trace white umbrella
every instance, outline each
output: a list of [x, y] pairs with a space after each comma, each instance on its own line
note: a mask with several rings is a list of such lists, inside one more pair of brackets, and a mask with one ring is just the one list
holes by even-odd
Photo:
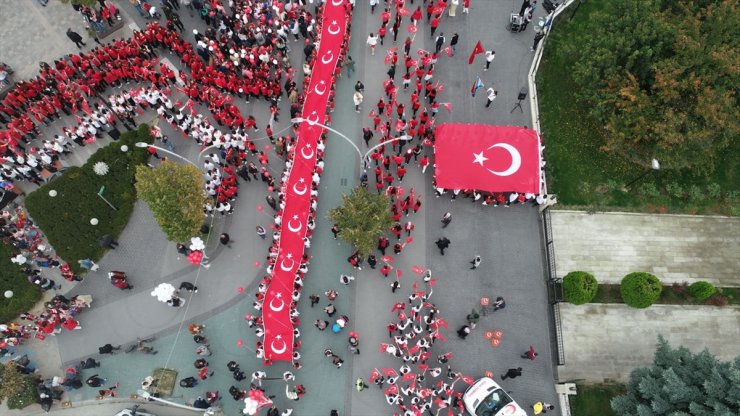
[[162, 283], [156, 287], [150, 294], [155, 297], [162, 302], [166, 302], [171, 299], [174, 295], [176, 291], [175, 287], [168, 283]]

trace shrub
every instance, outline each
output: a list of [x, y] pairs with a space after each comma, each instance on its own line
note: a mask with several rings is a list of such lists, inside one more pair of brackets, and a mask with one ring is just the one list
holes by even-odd
[[680, 183], [674, 182], [673, 182], [666, 185], [666, 189], [668, 193], [672, 196], [676, 198], [682, 198], [684, 195], [684, 191], [683, 187]]
[[660, 196], [660, 192], [654, 183], [648, 182], [644, 182], [646, 183], [641, 184], [640, 189], [643, 194], [647, 196], [652, 198], [656, 198]]
[[710, 183], [707, 187], [707, 192], [709, 196], [713, 199], [719, 199], [721, 196], [721, 187], [719, 184], [715, 183]]
[[0, 323], [7, 323], [13, 320], [22, 313], [30, 310], [41, 298], [41, 291], [39, 287], [33, 284], [29, 283], [24, 273], [21, 272], [21, 267], [11, 262], [10, 258], [14, 257], [17, 253], [12, 246], [0, 242], [0, 296], [4, 296], [4, 292], [8, 290], [13, 292], [13, 297], [9, 299], [2, 298], [0, 301]]
[[[152, 139], [149, 133], [149, 126], [143, 124], [135, 131], [124, 133], [120, 140], [98, 150], [83, 166], [67, 169], [62, 176], [44, 185], [29, 195], [26, 200], [26, 207], [30, 215], [39, 226], [58, 255], [67, 262], [74, 271], [78, 273], [82, 271], [77, 262], [80, 259], [89, 258], [95, 261], [103, 256], [104, 250], [98, 243], [99, 238], [106, 234], [116, 238], [125, 227], [133, 210], [136, 199], [136, 195], [133, 183], [135, 166], [146, 163], [148, 156], [146, 150], [135, 146], [136, 142], [144, 141], [151, 143]], [[103, 176], [96, 175], [92, 168], [94, 164], [103, 161], [109, 166], [109, 172]], [[114, 210], [97, 195], [102, 186], [105, 186], [104, 196], [118, 210]], [[98, 225], [90, 225], [90, 218], [98, 218]], [[47, 194], [53, 189], [57, 191], [57, 196], [53, 198]], [[124, 153], [120, 150], [122, 145], [128, 146], [128, 151]]]
[[649, 273], [639, 272], [627, 274], [623, 279], [620, 286], [620, 293], [625, 303], [630, 306], [636, 308], [645, 308], [653, 304], [660, 296], [662, 289], [662, 285], [657, 277]]
[[35, 377], [21, 375], [16, 366], [10, 361], [0, 365], [0, 401], [7, 400], [7, 407], [10, 409], [21, 409], [37, 402], [38, 396], [36, 388], [38, 381]]
[[590, 302], [596, 294], [598, 289], [598, 283], [595, 277], [589, 273], [581, 271], [574, 271], [567, 274], [563, 279], [563, 289], [565, 300], [573, 304], [579, 305]]
[[710, 297], [716, 293], [716, 289], [711, 283], [704, 281], [698, 281], [691, 284], [688, 288], [688, 293], [693, 297], [701, 301], [708, 299]]
[[689, 198], [693, 201], [699, 201], [703, 199], [704, 195], [701, 189], [698, 185], [691, 185], [689, 189]]
[[711, 305], [716, 306], [720, 306], [720, 307], [728, 305], [729, 301], [728, 297], [725, 296], [721, 294], [715, 294], [708, 299], [708, 303]]

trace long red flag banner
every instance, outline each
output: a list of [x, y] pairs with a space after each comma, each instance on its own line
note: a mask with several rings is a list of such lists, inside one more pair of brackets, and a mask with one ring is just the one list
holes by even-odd
[[291, 361], [293, 357], [294, 331], [290, 313], [295, 277], [303, 256], [305, 248], [304, 239], [306, 235], [311, 203], [310, 194], [312, 179], [317, 157], [317, 147], [323, 128], [317, 124], [324, 124], [326, 117], [326, 109], [335, 69], [341, 53], [341, 46], [347, 26], [348, 15], [343, 0], [331, 0], [325, 2], [319, 47], [316, 54], [302, 112], [304, 121], [300, 124], [293, 156], [293, 163], [287, 178], [282, 187], [285, 196], [280, 225], [280, 239], [271, 281], [264, 298], [262, 312], [265, 332], [263, 344], [266, 363], [277, 361]]

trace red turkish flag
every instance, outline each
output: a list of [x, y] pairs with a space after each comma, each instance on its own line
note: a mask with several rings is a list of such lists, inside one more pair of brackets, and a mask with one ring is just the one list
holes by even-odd
[[374, 368], [370, 376], [370, 381], [373, 382], [380, 377], [381, 377], [381, 374], [377, 368]]
[[393, 377], [398, 375], [397, 371], [395, 369], [391, 368], [383, 368], [382, 371], [385, 376], [389, 377]]
[[437, 186], [447, 189], [474, 189], [491, 192], [501, 192], [540, 193], [540, 151], [539, 138], [534, 130], [513, 126], [498, 126], [471, 124], [446, 123], [436, 127], [435, 134], [435, 154], [436, 162], [435, 177]]
[[480, 54], [485, 52], [485, 51], [482, 44], [479, 40], [476, 44], [469, 58], [469, 64], [472, 64], [477, 54]]
[[398, 390], [399, 392], [398, 385], [394, 384], [383, 392], [385, 393], [383, 394], [389, 395], [393, 395], [398, 394]]
[[415, 380], [417, 375], [414, 373], [413, 373], [410, 372], [403, 375], [402, 378], [403, 381], [408, 381]]

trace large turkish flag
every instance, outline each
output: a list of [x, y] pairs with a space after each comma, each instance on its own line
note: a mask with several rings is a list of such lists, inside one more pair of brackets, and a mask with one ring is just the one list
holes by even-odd
[[504, 192], [539, 193], [541, 185], [540, 160], [540, 144], [535, 130], [512, 126], [498, 126], [470, 124], [446, 123], [435, 127], [435, 176], [437, 186], [446, 189], [474, 189], [491, 192]]

